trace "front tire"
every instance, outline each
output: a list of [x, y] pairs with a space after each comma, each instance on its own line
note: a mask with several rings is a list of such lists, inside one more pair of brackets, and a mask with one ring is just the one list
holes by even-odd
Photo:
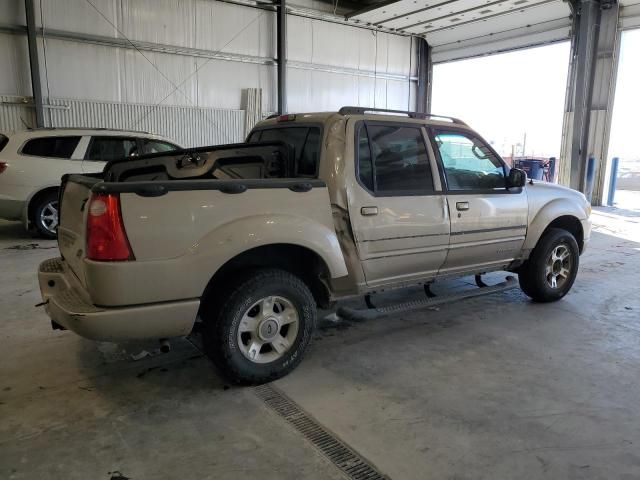
[[540, 238], [529, 259], [519, 270], [519, 284], [524, 293], [537, 302], [550, 302], [560, 300], [569, 292], [575, 280], [579, 264], [579, 248], [574, 236], [566, 230], [555, 228], [551, 228]]
[[47, 239], [55, 239], [57, 235], [57, 230], [59, 217], [58, 194], [57, 192], [50, 192], [38, 199], [34, 209], [33, 219], [32, 220], [37, 232], [40, 237]]
[[217, 292], [218, 301], [205, 311], [203, 336], [206, 352], [223, 374], [233, 382], [243, 384], [259, 384], [275, 380], [289, 373], [299, 364], [312, 336], [316, 323], [316, 306], [313, 296], [305, 284], [297, 277], [285, 271], [273, 269], [266, 269], [249, 272], [235, 280], [226, 292]]

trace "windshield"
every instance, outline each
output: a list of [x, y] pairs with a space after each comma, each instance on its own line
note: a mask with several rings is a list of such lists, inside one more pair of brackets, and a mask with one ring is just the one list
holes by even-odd
[[295, 174], [298, 177], [313, 177], [317, 176], [319, 156], [320, 156], [320, 128], [312, 126], [293, 126], [266, 128], [255, 130], [249, 135], [248, 142], [281, 141], [291, 146], [294, 150]]

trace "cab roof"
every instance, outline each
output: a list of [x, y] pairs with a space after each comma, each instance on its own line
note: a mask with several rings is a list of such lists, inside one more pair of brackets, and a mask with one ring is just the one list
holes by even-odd
[[257, 126], [263, 126], [279, 124], [290, 121], [297, 122], [314, 122], [323, 123], [333, 117], [339, 116], [344, 117], [351, 117], [355, 116], [360, 117], [366, 120], [383, 120], [401, 122], [421, 123], [439, 125], [456, 125], [462, 127], [469, 128], [466, 123], [454, 117], [437, 115], [418, 112], [362, 107], [346, 106], [337, 111], [327, 112], [293, 113], [282, 115], [275, 114], [260, 122]]

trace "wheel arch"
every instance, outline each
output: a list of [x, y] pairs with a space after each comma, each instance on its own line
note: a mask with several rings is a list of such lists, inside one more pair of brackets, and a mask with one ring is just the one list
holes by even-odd
[[541, 208], [530, 223], [528, 228], [527, 235], [523, 248], [525, 250], [532, 251], [538, 243], [540, 239], [550, 228], [561, 228], [571, 233], [576, 238], [581, 254], [584, 248], [584, 231], [581, 219], [585, 215], [577, 209], [576, 205], [565, 199], [555, 199]]
[[275, 268], [283, 270], [297, 276], [307, 285], [319, 306], [327, 306], [330, 301], [330, 292], [326, 282], [331, 278], [330, 269], [326, 262], [319, 254], [308, 248], [300, 245], [287, 243], [278, 243], [259, 246], [243, 251], [227, 261], [218, 269], [209, 280], [202, 295], [202, 303], [204, 307], [212, 300], [216, 298], [216, 293], [221, 291], [237, 277], [248, 270], [266, 268]]
[[25, 208], [23, 214], [23, 223], [27, 229], [32, 221], [35, 214], [36, 205], [39, 200], [50, 193], [59, 191], [60, 185], [50, 185], [41, 188], [38, 190], [34, 191], [25, 203]]

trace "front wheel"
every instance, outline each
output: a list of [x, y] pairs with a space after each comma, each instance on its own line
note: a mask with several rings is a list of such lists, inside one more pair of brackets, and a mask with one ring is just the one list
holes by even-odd
[[274, 380], [287, 374], [299, 364], [312, 336], [316, 322], [316, 304], [307, 286], [296, 276], [282, 270], [267, 269], [250, 272], [239, 278], [226, 292], [219, 292], [218, 307], [209, 309], [204, 318], [204, 342], [207, 353], [224, 375], [234, 382], [246, 384], [259, 384]]
[[568, 293], [574, 282], [577, 274], [579, 263], [579, 248], [573, 235], [568, 231], [556, 228], [551, 228], [541, 238], [526, 263], [519, 270], [519, 282], [522, 290], [536, 302], [552, 302], [560, 299]]

